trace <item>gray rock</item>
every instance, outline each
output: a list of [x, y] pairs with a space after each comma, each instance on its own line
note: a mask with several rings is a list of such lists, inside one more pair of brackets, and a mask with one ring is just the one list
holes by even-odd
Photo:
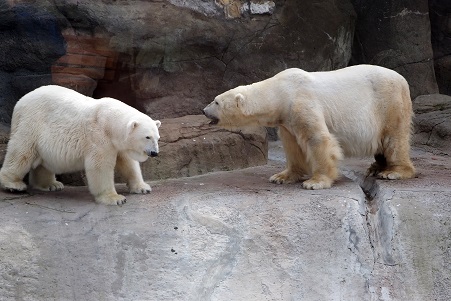
[[[231, 1], [142, 1], [130, 0], [125, 2], [80, 0], [76, 2], [66, 1], [2, 2], [0, 9], [4, 17], [0, 24], [0, 35], [5, 43], [0, 44], [0, 52], [9, 53], [0, 63], [2, 97], [0, 119], [8, 123], [14, 103], [24, 94], [38, 85], [51, 82], [76, 89], [86, 95], [115, 97], [159, 119], [195, 114], [217, 95], [235, 86], [255, 82], [269, 77], [286, 68], [297, 67], [310, 71], [338, 69], [352, 63], [368, 63], [381, 65], [397, 70], [409, 80], [413, 96], [438, 92], [434, 73], [427, 0], [385, 2], [372, 5], [367, 1], [322, 1], [320, 6], [315, 2], [290, 0], [286, 1], [241, 0]], [[446, 94], [448, 59], [437, 54], [447, 52], [443, 42], [436, 54], [436, 69], [441, 88]], [[441, 16], [433, 20], [432, 28], [447, 24]], [[448, 28], [440, 27], [441, 41], [445, 41]], [[17, 75], [22, 85], [17, 87], [9, 85]], [[35, 75], [46, 76], [46, 81], [35, 81]], [[443, 7], [443, 2], [438, 0], [431, 7]]]
[[451, 95], [451, 27], [450, 23], [451, 17], [451, 2], [446, 0], [429, 0], [429, 11], [431, 23], [431, 33], [432, 45], [434, 52], [434, 65], [437, 82], [441, 94]]
[[437, 83], [439, 86], [440, 93], [443, 94], [451, 95], [451, 51], [450, 54], [437, 59], [434, 62], [435, 72], [437, 80]]
[[0, 8], [1, 19], [0, 24], [0, 66], [0, 122], [9, 123], [11, 118], [14, 105], [23, 95], [40, 86], [51, 83], [51, 66], [55, 60], [65, 53], [64, 42], [60, 30], [58, 17], [45, 9], [45, 5], [37, 6], [20, 3], [13, 5], [9, 4], [5, 1], [0, 1]]
[[450, 154], [451, 146], [451, 97], [446, 95], [436, 94], [430, 95], [423, 95], [416, 98], [413, 102], [413, 107], [416, 114], [414, 118], [414, 143], [439, 149], [445, 153]]
[[[0, 193], [0, 217], [2, 224], [0, 231], [0, 296], [5, 300], [190, 300], [434, 300], [446, 301], [451, 297], [449, 272], [451, 217], [449, 182], [451, 169], [449, 158], [415, 149], [413, 159], [419, 173], [418, 178], [402, 181], [365, 180], [362, 175], [370, 160], [347, 160], [343, 165], [344, 176], [330, 189], [319, 191], [302, 190], [300, 184], [276, 185], [268, 182], [269, 177], [284, 166], [280, 143], [271, 146], [270, 164], [238, 171], [218, 172], [202, 176], [152, 182], [153, 191], [148, 195], [129, 195], [127, 204], [121, 207], [95, 205], [86, 187], [66, 187], [62, 192], [48, 193], [34, 192], [22, 195]], [[119, 191], [126, 192], [124, 185], [117, 185]]]
[[396, 1], [380, 1], [376, 2], [369, 0], [360, 1], [352, 0], [358, 16], [356, 26], [355, 38], [353, 46], [353, 64], [367, 63], [384, 66], [397, 71], [405, 77], [410, 85], [412, 98], [425, 94], [438, 93], [438, 87], [435, 79], [431, 38], [429, 26], [428, 0]]
[[[144, 1], [130, 0], [125, 2], [80, 0], [76, 2], [65, 1], [15, 2], [4, 5], [3, 9], [10, 19], [3, 21], [9, 26], [7, 30], [0, 32], [10, 37], [19, 36], [17, 27], [21, 20], [17, 20], [15, 12], [21, 10], [29, 12], [27, 22], [35, 29], [22, 38], [20, 47], [16, 47], [14, 58], [0, 62], [0, 70], [22, 68], [25, 63], [44, 72], [50, 73], [50, 62], [53, 82], [96, 97], [107, 96], [117, 98], [160, 119], [196, 114], [217, 95], [235, 86], [254, 82], [267, 78], [288, 67], [300, 67], [309, 71], [334, 69], [346, 66], [350, 58], [355, 16], [354, 10], [349, 1], [323, 0], [320, 8], [314, 3], [293, 0], [285, 1], [174, 1]], [[8, 44], [1, 44], [0, 52], [9, 51]], [[46, 29], [54, 29], [54, 36], [50, 36]], [[13, 104], [19, 98], [13, 98], [7, 101]], [[53, 48], [55, 53], [45, 53]], [[104, 59], [104, 65], [98, 64]]]

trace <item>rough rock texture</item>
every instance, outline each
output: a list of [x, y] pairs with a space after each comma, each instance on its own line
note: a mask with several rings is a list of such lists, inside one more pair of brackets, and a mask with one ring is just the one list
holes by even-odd
[[[351, 5], [336, 4], [336, 1], [324, 1], [320, 9], [313, 4], [289, 0], [280, 3], [277, 8], [264, 14], [253, 14], [245, 10], [231, 8], [245, 1], [233, 1], [221, 7], [213, 4], [212, 10], [205, 10], [205, 1], [191, 1], [188, 5], [185, 1], [139, 2], [130, 0], [129, 5], [136, 7], [137, 11], [130, 11], [127, 5], [117, 5], [112, 9], [110, 5], [89, 1], [78, 1], [78, 7], [90, 12], [86, 17], [96, 21], [110, 39], [109, 47], [119, 52], [120, 64], [116, 70], [117, 74], [113, 80], [99, 80], [95, 96], [111, 95], [130, 103], [158, 118], [169, 118], [197, 113], [218, 94], [234, 86], [254, 82], [271, 76], [288, 67], [298, 66], [310, 70], [325, 70], [346, 66], [350, 58], [353, 29], [353, 9]], [[126, 14], [130, 17], [118, 24], [115, 19], [115, 14]], [[142, 24], [152, 24], [143, 29]], [[106, 12], [114, 11], [112, 16]], [[330, 21], [324, 22], [324, 17]]]
[[353, 55], [352, 64], [366, 63], [385, 66], [402, 74], [409, 81], [412, 97], [425, 94], [438, 93], [438, 89], [435, 77], [429, 20], [428, 1], [424, 0], [375, 1], [370, 0], [352, 0], [358, 16], [356, 25], [355, 40], [353, 46]]
[[[62, 0], [57, 1], [3, 1], [3, 11], [11, 15], [11, 23], [7, 33], [13, 37], [18, 23], [17, 10], [44, 12], [52, 17], [45, 18], [29, 14], [30, 23], [36, 18], [54, 21], [54, 32], [59, 35], [57, 41], [50, 41], [43, 33], [29, 32], [36, 39], [46, 42], [46, 48], [56, 49], [58, 55], [42, 54], [51, 63], [51, 77], [54, 82], [96, 97], [108, 96], [117, 98], [140, 109], [159, 119], [177, 117], [197, 113], [218, 94], [234, 86], [254, 82], [271, 76], [288, 67], [299, 67], [309, 70], [328, 70], [346, 66], [350, 58], [353, 37], [355, 13], [349, 1], [324, 0], [318, 3], [291, 0], [285, 1], [220, 1], [210, 0], [180, 1], [176, 0], [150, 1], [133, 0], [121, 1]], [[40, 49], [40, 43], [23, 43], [14, 54], [19, 57], [36, 48]], [[19, 93], [14, 100], [7, 100], [11, 106], [23, 93]], [[48, 79], [50, 75], [50, 64], [45, 64]], [[6, 47], [0, 44], [0, 54]], [[5, 89], [11, 87], [5, 83]]]
[[160, 153], [158, 157], [151, 158], [142, 164], [143, 177], [148, 180], [193, 176], [215, 171], [231, 170], [267, 164], [268, 146], [265, 129], [260, 128], [244, 133], [240, 131], [232, 132], [208, 125], [210, 120], [202, 115], [189, 115], [184, 117], [169, 119], [163, 119], [160, 129]]
[[[63, 36], [67, 44], [66, 50], [66, 54], [58, 59], [52, 66], [52, 79], [53, 83], [59, 85], [71, 88], [85, 95], [93, 95], [94, 91], [97, 87], [97, 81], [101, 79], [106, 80], [112, 80], [114, 77], [114, 70], [116, 67], [118, 56], [117, 52], [111, 50], [108, 45], [108, 40], [100, 37], [95, 37], [80, 35], [76, 35], [73, 30], [64, 30]], [[128, 104], [134, 105], [132, 102]]]
[[435, 72], [440, 93], [444, 94], [451, 95], [451, 1], [445, 0], [429, 0], [429, 10], [431, 22], [432, 44], [434, 54]]
[[65, 42], [61, 34], [56, 17], [51, 13], [38, 6], [30, 5], [10, 5], [8, 1], [0, 0], [0, 39], [1, 43], [0, 48], [0, 123], [9, 123], [14, 105], [20, 97], [32, 90], [42, 85], [51, 83], [51, 66], [55, 60], [65, 53]]
[[[359, 301], [364, 300], [419, 301], [431, 300], [450, 301], [451, 216], [450, 197], [451, 168], [449, 158], [415, 150], [412, 156], [419, 172], [418, 178], [404, 181], [376, 181], [364, 178], [362, 174], [371, 161], [345, 162], [343, 172], [348, 177], [342, 177], [333, 188], [320, 191], [303, 190], [299, 184], [279, 185], [269, 183], [268, 178], [284, 166], [280, 145], [276, 149], [271, 151], [271, 164], [238, 171], [214, 173], [204, 176], [152, 182], [153, 192], [148, 195], [129, 195], [126, 205], [119, 207], [96, 205], [85, 187], [67, 188], [60, 192], [17, 195], [0, 192], [0, 276], [0, 296], [1, 301], [26, 300], [177, 300], [184, 301], [325, 300]], [[125, 191], [125, 186], [118, 186], [119, 191]]]
[[414, 137], [413, 142], [416, 144], [437, 148], [446, 153], [451, 155], [451, 96], [437, 94], [432, 95], [425, 95], [417, 97], [413, 102], [413, 107], [416, 114], [414, 121]]
[[187, 1], [175, 0], [145, 1], [137, 0], [115, 1], [66, 0], [50, 1], [0, 0], [0, 36], [4, 42], [0, 44], [0, 103], [0, 122], [9, 123], [13, 104], [23, 95], [38, 86], [51, 82], [73, 88], [87, 95], [115, 97], [159, 119], [177, 117], [197, 113], [218, 94], [232, 87], [261, 80], [289, 67], [299, 67], [310, 71], [335, 69], [348, 65], [353, 51], [351, 63], [365, 63], [378, 64], [397, 70], [409, 80], [413, 96], [438, 92], [434, 76], [433, 57], [442, 93], [447, 93], [449, 81], [449, 3], [445, 0], [430, 0], [434, 53], [434, 57], [432, 52], [427, 0], [370, 1], [362, 0], [323, 0], [319, 2], [289, 0], [283, 1], [245, 0], [199, 0]]

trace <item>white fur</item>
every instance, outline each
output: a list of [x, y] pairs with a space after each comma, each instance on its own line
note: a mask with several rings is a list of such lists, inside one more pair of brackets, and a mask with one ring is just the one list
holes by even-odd
[[55, 179], [55, 174], [59, 174], [85, 170], [90, 190], [97, 202], [109, 204], [123, 204], [126, 198], [117, 194], [114, 187], [114, 169], [116, 165], [120, 172], [124, 174], [131, 192], [138, 193], [150, 193], [150, 186], [143, 181], [138, 161], [143, 162], [152, 154], [158, 154], [158, 145], [160, 121], [153, 121], [150, 117], [115, 99], [110, 98], [94, 99], [69, 89], [57, 86], [43, 86], [27, 94], [18, 101], [14, 109], [11, 127], [11, 136], [3, 166], [0, 172], [0, 184], [5, 189], [22, 191], [27, 188], [21, 179], [30, 171], [30, 184], [36, 188], [44, 190], [61, 190], [64, 186]]
[[312, 175], [311, 179], [304, 182], [304, 187], [313, 189], [329, 187], [336, 177], [336, 162], [344, 156], [370, 156], [379, 154], [386, 157], [388, 165], [384, 167], [373, 165], [373, 171], [383, 178], [407, 178], [413, 176], [413, 167], [408, 156], [410, 138], [412, 111], [408, 85], [404, 78], [394, 71], [382, 67], [367, 65], [360, 65], [329, 72], [307, 72], [300, 69], [287, 69], [268, 79], [250, 85], [237, 87], [217, 96], [204, 110], [206, 116], [218, 121], [218, 125], [228, 128], [257, 125], [262, 126], [279, 127], [283, 132], [281, 136], [287, 156], [287, 170], [270, 180], [279, 183], [298, 181], [301, 177], [300, 172]]

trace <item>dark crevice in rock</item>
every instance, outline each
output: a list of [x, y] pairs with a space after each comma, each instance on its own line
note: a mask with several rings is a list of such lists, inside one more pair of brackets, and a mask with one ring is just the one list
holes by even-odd
[[351, 171], [344, 171], [344, 174], [349, 178], [358, 184], [365, 196], [366, 201], [365, 204], [365, 213], [366, 227], [374, 258], [374, 263], [392, 266], [397, 265], [394, 252], [393, 239], [395, 234], [394, 223], [394, 213], [388, 202], [392, 197], [394, 192], [382, 189], [377, 182], [375, 178], [371, 177], [367, 177], [361, 174]]

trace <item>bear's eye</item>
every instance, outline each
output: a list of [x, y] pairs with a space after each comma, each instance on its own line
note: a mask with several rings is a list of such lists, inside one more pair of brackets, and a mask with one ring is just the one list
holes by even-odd
[[218, 101], [215, 101], [215, 104], [218, 105], [219, 105]]
[[146, 139], [151, 139], [150, 136], [146, 136]]

